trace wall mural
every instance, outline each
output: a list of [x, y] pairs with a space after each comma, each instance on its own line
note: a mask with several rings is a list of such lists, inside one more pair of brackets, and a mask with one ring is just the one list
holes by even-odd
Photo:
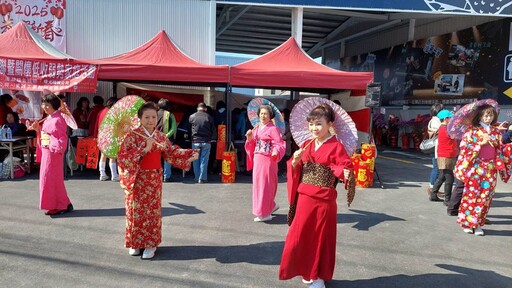
[[460, 31], [410, 42], [400, 45], [362, 55], [340, 59], [342, 71], [374, 71], [375, 82], [382, 82], [382, 105], [430, 105], [438, 100], [446, 104], [464, 104], [473, 101], [477, 98], [490, 98], [498, 100], [502, 104], [512, 103], [512, 99], [499, 92], [509, 88], [503, 83], [504, 60], [509, 50], [508, 45], [510, 20], [501, 20], [484, 24]]

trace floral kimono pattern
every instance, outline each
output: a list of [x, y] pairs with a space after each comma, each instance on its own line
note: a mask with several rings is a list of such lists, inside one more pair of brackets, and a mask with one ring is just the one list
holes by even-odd
[[[497, 182], [497, 172], [499, 172], [501, 178], [504, 182], [508, 181], [510, 177], [511, 163], [509, 159], [511, 154], [511, 146], [502, 144], [501, 132], [496, 128], [492, 126], [489, 134], [479, 127], [474, 127], [464, 134], [460, 146], [460, 150], [455, 169], [455, 177], [465, 183], [457, 221], [463, 228], [475, 228], [485, 225], [485, 219], [491, 204]], [[493, 149], [495, 156], [493, 159], [484, 159], [481, 154], [482, 147], [488, 146], [486, 149]], [[489, 144], [482, 146], [478, 144], [485, 133], [490, 135], [490, 140]]]
[[[145, 147], [146, 139], [140, 135], [145, 135], [145, 131], [139, 127], [127, 135], [123, 142], [118, 155], [118, 164], [120, 175], [120, 183], [125, 192], [126, 224], [125, 247], [137, 249], [148, 247], [155, 247], [159, 245], [161, 241], [161, 212], [162, 190], [162, 169], [142, 169], [140, 164], [144, 157], [142, 153]], [[148, 154], [155, 152], [160, 153], [164, 160], [169, 162], [174, 166], [186, 170], [190, 169], [190, 163], [186, 163], [193, 153], [193, 149], [182, 149], [178, 146], [172, 145], [162, 132], [156, 130], [153, 137], [156, 142], [162, 146], [154, 144]], [[157, 166], [161, 166], [160, 161]]]

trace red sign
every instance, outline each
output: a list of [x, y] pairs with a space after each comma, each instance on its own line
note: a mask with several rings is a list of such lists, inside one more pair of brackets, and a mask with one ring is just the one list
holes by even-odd
[[45, 89], [55, 92], [77, 92], [92, 93], [96, 91], [98, 70], [97, 65], [73, 62], [66, 60], [55, 60], [51, 61], [43, 60], [25, 60], [0, 57], [0, 89], [4, 89], [30, 91], [42, 91]]

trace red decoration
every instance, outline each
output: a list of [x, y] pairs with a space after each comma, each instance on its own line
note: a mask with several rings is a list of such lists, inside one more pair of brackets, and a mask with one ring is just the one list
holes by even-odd
[[232, 151], [228, 152], [224, 152], [223, 155], [222, 168], [222, 172], [221, 177], [222, 183], [234, 183], [235, 181], [236, 165], [236, 153], [235, 151]]

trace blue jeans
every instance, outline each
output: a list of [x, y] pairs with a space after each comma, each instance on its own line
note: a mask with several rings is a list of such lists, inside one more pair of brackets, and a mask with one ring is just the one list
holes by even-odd
[[430, 184], [433, 185], [434, 185], [438, 176], [439, 172], [438, 166], [437, 164], [437, 160], [434, 156], [432, 159], [432, 161], [433, 167], [430, 176]]
[[211, 143], [192, 143], [192, 149], [199, 149], [199, 156], [198, 160], [193, 161], [193, 167], [195, 178], [196, 181], [203, 180], [203, 181], [207, 181], [207, 173], [209, 156], [211, 147]]
[[172, 174], [171, 168], [171, 164], [166, 161], [164, 161], [164, 165], [163, 178], [165, 180], [169, 180], [171, 178]]

